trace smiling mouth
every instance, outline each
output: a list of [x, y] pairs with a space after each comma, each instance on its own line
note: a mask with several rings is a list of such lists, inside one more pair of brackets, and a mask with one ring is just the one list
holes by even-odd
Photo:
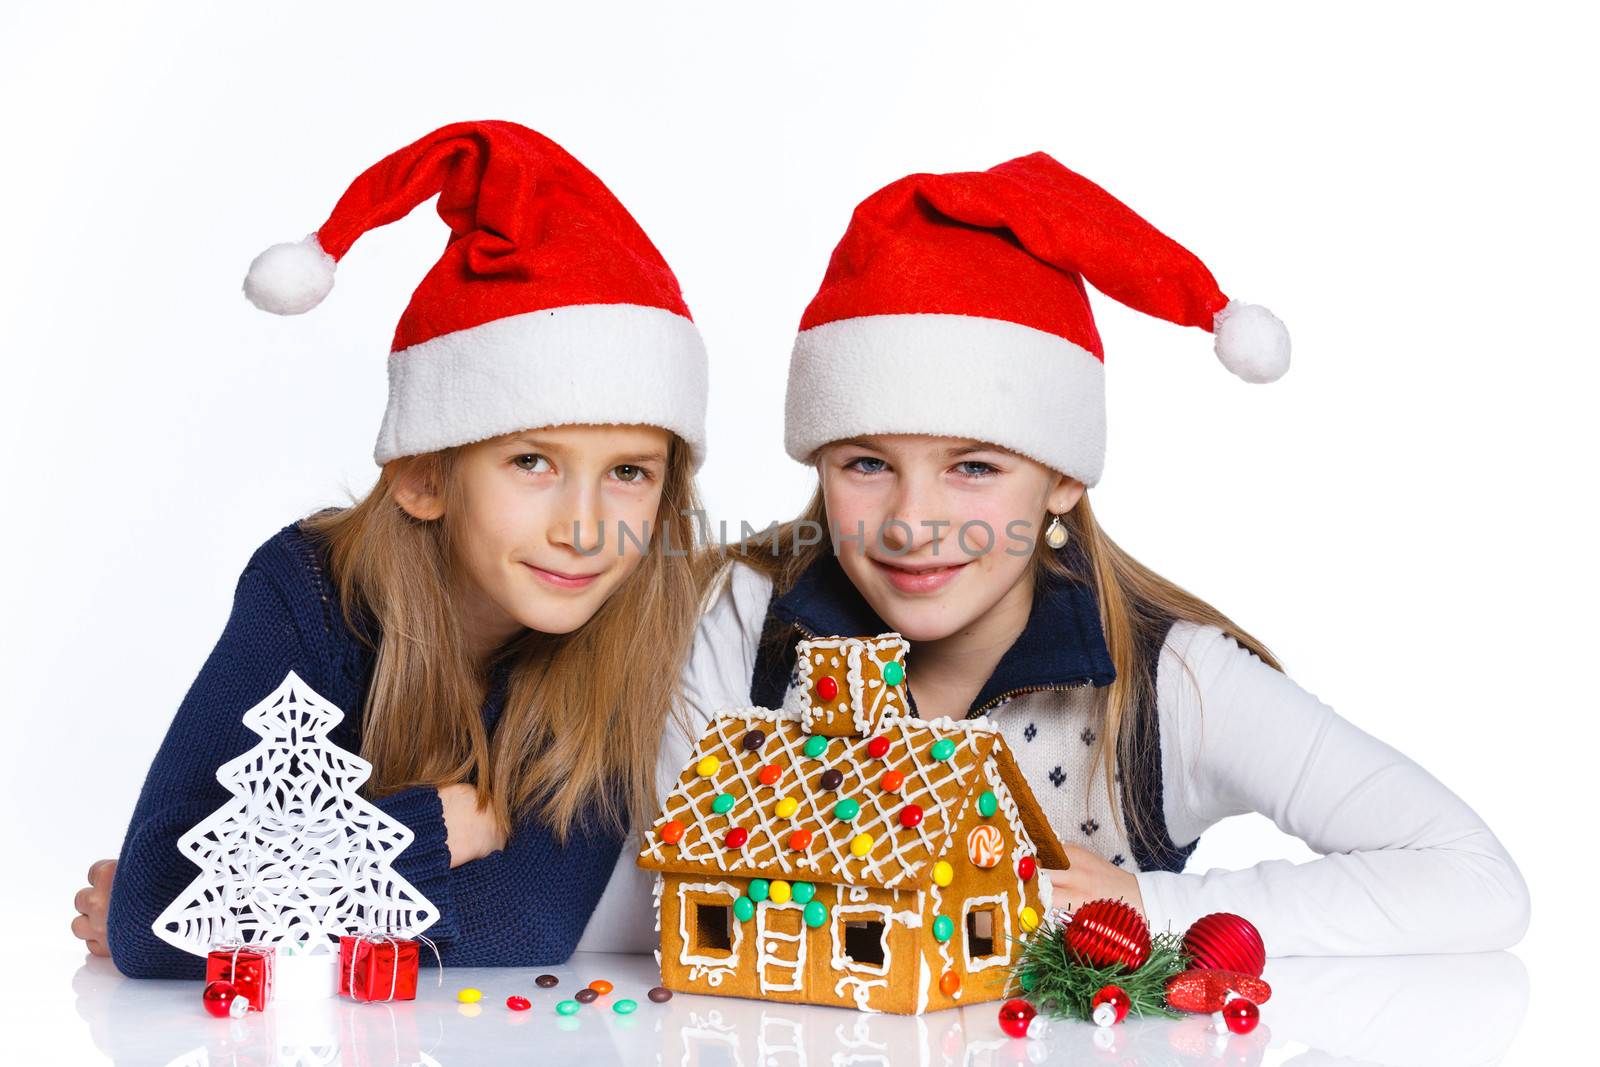
[[543, 568], [524, 562], [523, 564], [538, 578], [555, 588], [572, 590], [586, 588], [603, 572], [596, 572], [588, 574], [570, 574]]
[[872, 563], [897, 590], [911, 594], [935, 592], [949, 583], [971, 560], [955, 564], [909, 565], [893, 564], [876, 559], [871, 559]]

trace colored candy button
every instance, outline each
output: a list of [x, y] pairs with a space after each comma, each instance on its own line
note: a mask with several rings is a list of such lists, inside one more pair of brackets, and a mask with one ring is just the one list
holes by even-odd
[[663, 1003], [672, 999], [672, 992], [666, 988], [661, 986], [657, 986], [650, 989], [647, 995], [650, 1000], [654, 1003]]
[[768, 764], [761, 767], [757, 776], [760, 783], [764, 785], [772, 785], [776, 783], [781, 776], [781, 768], [776, 764]]
[[659, 832], [659, 836], [663, 843], [671, 845], [679, 842], [684, 834], [685, 828], [681, 821], [674, 819], [663, 824]]
[[798, 803], [793, 797], [785, 797], [779, 799], [774, 806], [774, 812], [777, 817], [786, 819], [792, 817], [796, 812], [798, 808]]
[[769, 899], [775, 904], [785, 904], [790, 901], [792, 893], [792, 886], [785, 880], [773, 880], [769, 888]]
[[1023, 931], [1030, 932], [1038, 928], [1040, 924], [1040, 919], [1036, 910], [1030, 906], [1023, 906], [1019, 912], [1019, 921]]
[[953, 880], [953, 868], [949, 863], [943, 860], [934, 862], [931, 872], [932, 881], [939, 887], [948, 887]]
[[890, 686], [896, 686], [902, 683], [905, 677], [904, 666], [898, 661], [892, 661], [883, 665], [882, 673], [885, 683]]
[[592, 989], [599, 995], [603, 996], [611, 993], [614, 987], [610, 981], [603, 979], [595, 979], [589, 983], [588, 988]]
[[742, 848], [748, 840], [748, 831], [742, 827], [734, 827], [727, 832], [724, 841], [725, 847], [732, 849]]
[[750, 899], [756, 902], [768, 900], [770, 884], [766, 879], [757, 878], [751, 880], [747, 888], [747, 894]]
[[826, 906], [820, 901], [814, 899], [805, 905], [803, 916], [806, 925], [812, 928], [822, 927], [827, 921], [828, 914]]
[[539, 975], [535, 980], [535, 984], [541, 988], [551, 988], [559, 984], [559, 979], [553, 974], [545, 973]]
[[795, 881], [791, 887], [793, 902], [800, 904], [809, 904], [815, 895], [815, 888], [812, 883], [804, 881]]
[[1025, 882], [1031, 880], [1034, 876], [1036, 872], [1036, 862], [1034, 858], [1030, 856], [1025, 856], [1018, 860], [1017, 868], [1017, 872], [1019, 879]]
[[865, 857], [871, 851], [874, 841], [872, 834], [862, 833], [857, 835], [851, 840], [849, 848], [852, 855], [858, 858]]
[[755, 905], [749, 896], [740, 896], [734, 902], [732, 909], [735, 919], [741, 922], [749, 921], [753, 917], [755, 910]]
[[915, 804], [907, 804], [900, 811], [899, 820], [902, 826], [909, 829], [918, 826], [923, 820], [924, 813], [922, 808]]
[[855, 799], [847, 798], [837, 803], [832, 811], [835, 819], [848, 822], [856, 818], [860, 810], [860, 805]]
[[947, 737], [934, 742], [930, 750], [930, 755], [934, 760], [943, 761], [949, 759], [955, 752], [955, 742]]
[[482, 999], [482, 991], [476, 988], [468, 987], [459, 990], [457, 994], [456, 998], [459, 1003], [467, 1004], [476, 1003]]
[[904, 784], [904, 773], [894, 770], [889, 770], [884, 772], [880, 780], [880, 787], [887, 792], [898, 792]]
[[881, 759], [888, 753], [890, 746], [889, 739], [880, 735], [869, 739], [867, 746], [867, 753], [870, 758]]
[[959, 974], [953, 970], [948, 970], [941, 976], [939, 984], [940, 991], [946, 996], [953, 996], [961, 989], [961, 980]]
[[827, 748], [828, 739], [824, 735], [814, 734], [808, 738], [803, 747], [803, 751], [806, 756], [812, 758], [819, 758], [824, 754]]
[[556, 1004], [555, 1009], [557, 1013], [563, 1016], [570, 1016], [576, 1014], [579, 1009], [579, 1004], [574, 1000], [562, 1000]]
[[593, 989], [587, 987], [577, 991], [574, 995], [574, 999], [581, 1004], [586, 1004], [594, 1002], [598, 998], [599, 994]]
[[506, 1005], [509, 1010], [516, 1011], [525, 1011], [531, 1009], [531, 1002], [525, 997], [518, 995], [507, 996]]
[[757, 752], [762, 748], [766, 739], [766, 733], [759, 729], [752, 729], [744, 735], [741, 741], [741, 748], [747, 752]]
[[725, 814], [733, 808], [735, 803], [735, 798], [730, 794], [725, 792], [719, 794], [713, 799], [712, 806], [713, 812], [717, 814]]
[[818, 780], [818, 784], [823, 791], [836, 791], [843, 782], [843, 774], [837, 769], [831, 768], [822, 772]]
[[718, 758], [711, 755], [707, 755], [698, 761], [695, 768], [698, 776], [707, 778], [715, 775], [720, 767], [720, 762]]
[[816, 689], [819, 699], [825, 702], [830, 702], [838, 697], [838, 687], [837, 682], [832, 676], [824, 676], [817, 682]]
[[631, 999], [619, 999], [613, 1006], [613, 1011], [618, 1014], [623, 1015], [631, 1014], [636, 1010], [637, 1006], [636, 1002]]
[[942, 943], [950, 940], [954, 932], [954, 922], [948, 915], [941, 914], [935, 918], [932, 928], [933, 935], [937, 941]]
[[805, 829], [798, 829], [791, 833], [788, 839], [789, 848], [794, 851], [804, 851], [809, 847], [813, 836], [812, 831]]
[[992, 817], [998, 809], [998, 799], [994, 792], [986, 790], [978, 797], [977, 806], [979, 815], [984, 818]]

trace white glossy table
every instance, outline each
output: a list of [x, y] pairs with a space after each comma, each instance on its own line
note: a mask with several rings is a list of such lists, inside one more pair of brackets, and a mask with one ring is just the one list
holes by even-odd
[[[77, 1012], [104, 1061], [122, 1065], [237, 1067], [300, 1064], [332, 1065], [429, 1064], [464, 1067], [498, 1063], [757, 1067], [904, 1064], [926, 1067], [1040, 1063], [1206, 1065], [1361, 1063], [1446, 1065], [1500, 1063], [1512, 1048], [1527, 1005], [1528, 979], [1521, 961], [1507, 952], [1468, 956], [1272, 960], [1266, 975], [1275, 990], [1257, 1030], [1248, 1036], [1216, 1035], [1204, 1019], [1134, 1020], [1104, 1032], [1085, 1024], [1058, 1022], [1043, 1040], [1010, 1040], [999, 1031], [994, 1003], [914, 1018], [680, 994], [662, 1005], [645, 998], [658, 977], [651, 957], [580, 954], [564, 966], [546, 968], [448, 970], [440, 987], [426, 968], [416, 1002], [361, 1005], [338, 999], [310, 1006], [281, 1004], [239, 1020], [211, 1018], [201, 1008], [198, 983], [124, 980], [106, 960], [90, 959], [72, 978]], [[609, 979], [616, 991], [570, 1017], [558, 1016], [553, 1006], [595, 977]], [[463, 986], [481, 988], [484, 998], [475, 1012], [455, 1002]], [[503, 1000], [517, 992], [534, 1002], [531, 1011], [511, 1012]], [[561, 979], [558, 988], [538, 990], [533, 977], [547, 970]], [[624, 997], [638, 1001], [634, 1015], [617, 1015], [609, 1005]]]

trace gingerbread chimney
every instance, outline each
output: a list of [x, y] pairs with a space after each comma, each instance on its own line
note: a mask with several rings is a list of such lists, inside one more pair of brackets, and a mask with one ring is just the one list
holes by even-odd
[[797, 648], [798, 679], [795, 694], [802, 706], [802, 726], [805, 732], [830, 737], [865, 736], [876, 733], [883, 718], [908, 713], [905, 687], [908, 644], [897, 632], [869, 638], [822, 638], [799, 641]]

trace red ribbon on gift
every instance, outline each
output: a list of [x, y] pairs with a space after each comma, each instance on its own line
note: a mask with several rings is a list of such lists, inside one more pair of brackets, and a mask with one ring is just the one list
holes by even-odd
[[237, 941], [215, 943], [207, 957], [206, 982], [226, 981], [232, 984], [239, 995], [244, 996], [252, 1011], [264, 1011], [271, 998], [275, 947], [268, 945], [250, 945]]
[[442, 965], [437, 948], [430, 939], [418, 935], [417, 939], [396, 938], [384, 932], [340, 937], [340, 954], [339, 993], [360, 1002], [414, 1000], [416, 995], [419, 963], [419, 941], [428, 945], [440, 963], [440, 980], [442, 985]]

